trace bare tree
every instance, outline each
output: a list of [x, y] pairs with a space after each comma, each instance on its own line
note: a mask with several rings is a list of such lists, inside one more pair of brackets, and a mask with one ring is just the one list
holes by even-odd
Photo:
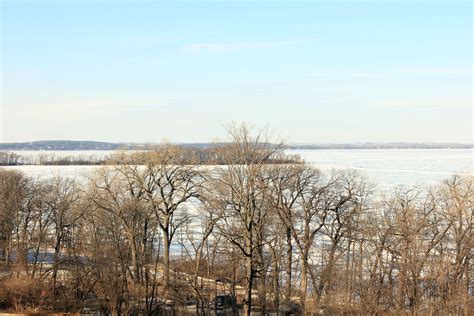
[[29, 181], [19, 172], [0, 169], [0, 244], [2, 252], [2, 257], [6, 264], [10, 264], [10, 257], [12, 248], [14, 229], [17, 223], [18, 213], [24, 205], [26, 199], [27, 187], [29, 185]]
[[273, 166], [272, 175], [272, 180], [267, 193], [272, 202], [272, 206], [285, 228], [286, 246], [287, 250], [286, 255], [286, 300], [290, 302], [292, 295], [292, 290], [294, 286], [292, 282], [293, 258], [293, 242], [294, 240], [301, 255], [301, 265], [302, 269], [301, 282], [301, 301], [304, 307], [307, 294], [307, 284], [309, 265], [309, 253], [312, 248], [314, 239], [317, 233], [321, 228], [323, 224], [315, 224], [316, 214], [319, 210], [313, 208], [309, 200], [319, 178], [317, 170], [305, 165], [279, 165]]
[[170, 280], [170, 249], [172, 241], [176, 231], [187, 222], [188, 218], [187, 212], [187, 208], [192, 201], [198, 199], [199, 195], [199, 189], [204, 181], [202, 173], [194, 166], [183, 165], [179, 158], [183, 156], [182, 148], [173, 145], [163, 144], [158, 150], [149, 152], [145, 154], [145, 169], [140, 173], [136, 168], [127, 170], [131, 171], [132, 177], [131, 177], [143, 192], [143, 196], [148, 208], [152, 211], [162, 232], [164, 244], [164, 287], [168, 288]]
[[54, 178], [49, 182], [45, 183], [45, 189], [47, 193], [45, 204], [49, 210], [51, 221], [52, 245], [54, 252], [52, 274], [52, 290], [56, 295], [57, 279], [58, 273], [61, 263], [61, 256], [63, 252], [64, 242], [68, 237], [69, 231], [82, 215], [83, 209], [79, 207], [78, 201], [80, 197], [79, 192], [74, 182], [68, 179]]
[[264, 268], [262, 264], [262, 251], [265, 241], [263, 237], [266, 219], [269, 212], [269, 202], [265, 195], [265, 191], [270, 179], [266, 172], [272, 157], [280, 153], [281, 145], [272, 143], [264, 130], [253, 136], [251, 128], [245, 125], [228, 127], [230, 141], [227, 145], [220, 148], [219, 154], [225, 162], [226, 166], [217, 169], [213, 180], [214, 184], [215, 196], [219, 201], [222, 209], [219, 215], [220, 219], [217, 224], [219, 232], [239, 249], [245, 258], [246, 262], [246, 275], [245, 314], [250, 315], [252, 304], [252, 296], [254, 285], [254, 280], [259, 272], [263, 272]]
[[208, 272], [207, 279], [202, 278], [207, 273], [203, 266], [207, 262], [208, 265], [210, 255], [208, 247], [208, 242], [211, 237], [218, 219], [216, 215], [216, 206], [213, 197], [203, 190], [200, 196], [201, 204], [194, 209], [195, 213], [182, 229], [186, 235], [186, 239], [180, 243], [182, 248], [185, 250], [187, 259], [194, 263], [190, 273], [186, 277], [195, 294], [196, 300], [196, 312], [201, 315], [205, 315], [207, 310], [208, 313], [209, 305], [206, 306], [206, 297], [209, 301], [209, 290], [211, 286]]

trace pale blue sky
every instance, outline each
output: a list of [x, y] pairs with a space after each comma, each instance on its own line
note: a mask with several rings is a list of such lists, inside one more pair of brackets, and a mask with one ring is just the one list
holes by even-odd
[[472, 142], [472, 18], [473, 10], [471, 1], [376, 1], [331, 1], [293, 2], [247, 1], [243, 2], [215, 1], [210, 2], [134, 1], [1, 1], [2, 104], [0, 141], [25, 141], [45, 139], [66, 139], [138, 142], [167, 140], [183, 142], [209, 142], [224, 135], [222, 124], [244, 121], [260, 126], [267, 125], [288, 142], [332, 142], [395, 141]]

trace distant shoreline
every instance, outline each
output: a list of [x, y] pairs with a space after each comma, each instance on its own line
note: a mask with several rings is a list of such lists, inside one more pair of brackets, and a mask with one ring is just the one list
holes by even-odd
[[[156, 148], [161, 144], [153, 143], [116, 143], [89, 141], [73, 141], [56, 140], [52, 141], [40, 141], [16, 143], [0, 143], [0, 151], [92, 151], [143, 150]], [[470, 149], [474, 148], [474, 144], [458, 143], [411, 143], [401, 142], [379, 143], [367, 143], [324, 143], [302, 144], [290, 144], [284, 147], [290, 150], [303, 150], [307, 149], [312, 150], [341, 149], [435, 149]], [[176, 145], [189, 148], [202, 149], [216, 147], [219, 143], [177, 143]]]
[[294, 146], [296, 145], [289, 146], [285, 149], [294, 150], [331, 150], [335, 149], [346, 150], [377, 150], [400, 149], [430, 149], [434, 150], [445, 149], [473, 149], [474, 145], [466, 144], [453, 145], [449, 146], [439, 145], [417, 145], [413, 144], [412, 146], [402, 146], [380, 145], [369, 146], [359, 145], [325, 145], [303, 146]]

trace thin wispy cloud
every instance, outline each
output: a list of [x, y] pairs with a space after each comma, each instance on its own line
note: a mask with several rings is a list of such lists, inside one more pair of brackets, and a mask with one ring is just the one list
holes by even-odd
[[377, 103], [371, 105], [375, 107], [400, 108], [427, 108], [425, 109], [434, 108], [442, 109], [455, 108], [471, 108], [472, 106], [470, 102], [465, 100], [460, 99], [444, 100], [433, 100], [428, 99], [424, 100], [410, 100], [388, 101], [384, 101]]
[[389, 73], [364, 72], [333, 72], [335, 73], [327, 72], [318, 72], [311, 75], [313, 77], [319, 78], [336, 79], [346, 78], [359, 79], [373, 79], [384, 78], [388, 77]]
[[458, 67], [397, 67], [392, 70], [396, 73], [408, 74], [431, 75], [471, 75], [472, 71], [468, 68]]
[[240, 50], [255, 49], [264, 49], [281, 47], [295, 45], [303, 44], [315, 41], [313, 40], [290, 40], [286, 41], [267, 41], [245, 42], [200, 42], [188, 44], [183, 46], [182, 49], [186, 51], [195, 52], [205, 52], [218, 53], [236, 51]]
[[429, 75], [433, 76], [440, 75], [456, 76], [463, 75], [472, 75], [472, 70], [467, 67], [451, 67], [447, 66], [443, 67], [418, 67], [415, 66], [411, 67], [395, 67], [387, 69], [383, 69], [379, 72], [365, 71], [353, 71], [341, 72], [337, 71], [333, 72], [316, 72], [311, 75], [311, 77], [330, 79], [376, 79], [407, 75]]

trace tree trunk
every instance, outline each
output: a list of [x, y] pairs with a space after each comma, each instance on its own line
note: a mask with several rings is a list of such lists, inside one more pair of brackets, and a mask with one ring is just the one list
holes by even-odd
[[308, 269], [307, 262], [307, 254], [303, 254], [302, 257], [302, 262], [301, 281], [301, 302], [303, 314], [305, 311], [305, 307], [307, 292], [307, 273]]
[[259, 283], [258, 292], [259, 302], [261, 310], [261, 314], [265, 316], [266, 310], [266, 272], [264, 259], [263, 252], [263, 246], [261, 246], [263, 239], [263, 238], [261, 234], [263, 232], [259, 232], [259, 246], [258, 248], [259, 266], [260, 273], [259, 278]]
[[56, 293], [57, 279], [57, 275], [59, 267], [60, 252], [61, 242], [61, 237], [58, 233], [56, 236], [56, 241], [54, 249], [54, 258], [53, 273], [52, 277], [53, 281], [53, 294], [55, 297]]
[[280, 295], [279, 288], [280, 287], [279, 282], [279, 270], [277, 258], [275, 257], [273, 261], [273, 268], [272, 266], [273, 274], [273, 288], [274, 302], [275, 308], [279, 308], [280, 299]]
[[287, 237], [286, 235], [287, 241], [287, 257], [286, 278], [286, 300], [289, 301], [291, 300], [292, 290], [292, 270], [293, 250], [291, 238], [291, 229], [287, 229]]
[[249, 316], [250, 316], [251, 312], [252, 302], [252, 297], [253, 277], [253, 267], [252, 256], [248, 256], [246, 259], [247, 263], [247, 273], [246, 277], [247, 279], [247, 283], [245, 297], [244, 315]]
[[170, 276], [170, 246], [169, 233], [167, 230], [163, 230], [164, 252], [164, 260], [163, 281], [164, 287], [166, 290], [169, 286]]
[[259, 302], [261, 310], [261, 314], [264, 315], [266, 314], [266, 272], [263, 268], [260, 273], [259, 283], [258, 292]]

